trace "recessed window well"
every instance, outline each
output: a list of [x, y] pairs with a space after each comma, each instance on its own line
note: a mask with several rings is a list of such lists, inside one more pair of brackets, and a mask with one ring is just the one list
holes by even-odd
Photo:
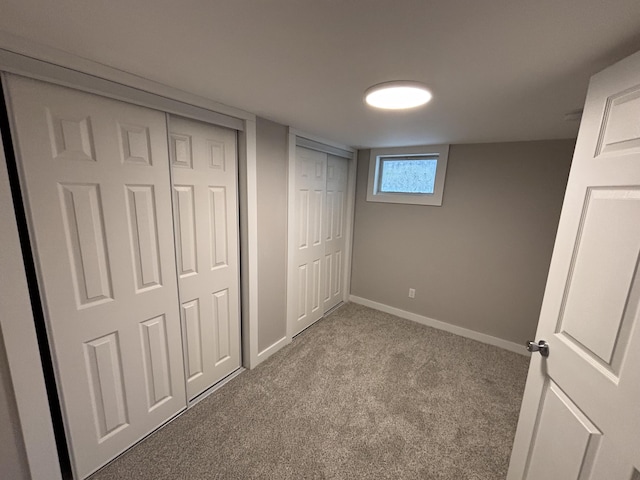
[[431, 100], [432, 96], [431, 92], [422, 83], [411, 81], [393, 81], [375, 85], [369, 88], [365, 93], [365, 102], [369, 105], [377, 108], [386, 109], [407, 109], [417, 107], [425, 104]]
[[432, 145], [426, 146], [383, 148], [372, 149], [370, 155], [367, 201], [374, 202], [395, 203], [421, 205], [441, 206], [442, 202], [448, 157], [449, 145]]

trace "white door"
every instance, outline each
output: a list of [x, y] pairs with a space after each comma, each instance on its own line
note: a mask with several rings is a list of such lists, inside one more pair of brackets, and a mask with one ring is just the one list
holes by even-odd
[[349, 162], [347, 159], [328, 154], [327, 164], [326, 203], [324, 225], [324, 246], [325, 252], [323, 274], [323, 314], [340, 303], [343, 299], [343, 284], [346, 241], [345, 236]]
[[294, 226], [296, 230], [294, 260], [291, 273], [293, 292], [295, 306], [292, 333], [296, 335], [322, 317], [324, 312], [323, 281], [324, 246], [322, 230], [326, 189], [327, 154], [296, 146]]
[[236, 131], [174, 116], [169, 116], [170, 148], [172, 171], [177, 262], [182, 323], [183, 327], [188, 399], [193, 398], [240, 367], [240, 338], [237, 176]]
[[22, 177], [47, 324], [73, 467], [77, 478], [83, 478], [133, 444], [186, 406], [172, 226], [170, 181], [165, 113], [132, 105], [20, 77], [8, 76], [9, 101]]
[[560, 480], [638, 480], [640, 476], [640, 85], [640, 52], [593, 77], [590, 85], [552, 259], [536, 340], [547, 340], [550, 350], [548, 358], [533, 353], [508, 476], [509, 480], [555, 479]]

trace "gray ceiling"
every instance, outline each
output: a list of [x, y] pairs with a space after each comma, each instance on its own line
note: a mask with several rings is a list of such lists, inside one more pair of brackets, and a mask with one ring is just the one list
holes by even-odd
[[[458, 143], [525, 140], [576, 137], [578, 122], [564, 122], [564, 115], [583, 106], [589, 77], [608, 65], [640, 49], [640, 0], [627, 0], [281, 0], [0, 0], [0, 29], [4, 31], [242, 109], [326, 138], [354, 146], [391, 146], [445, 142]], [[395, 79], [416, 80], [428, 84], [435, 97], [425, 108], [400, 113], [375, 110], [363, 104], [363, 91], [372, 84]]]

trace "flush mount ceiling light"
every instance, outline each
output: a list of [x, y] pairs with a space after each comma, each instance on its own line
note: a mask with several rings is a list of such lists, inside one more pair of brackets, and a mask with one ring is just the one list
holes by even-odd
[[417, 107], [425, 104], [431, 100], [432, 95], [425, 85], [418, 82], [410, 81], [393, 81], [378, 84], [371, 87], [365, 92], [365, 102], [369, 105], [377, 108], [386, 109], [407, 109]]

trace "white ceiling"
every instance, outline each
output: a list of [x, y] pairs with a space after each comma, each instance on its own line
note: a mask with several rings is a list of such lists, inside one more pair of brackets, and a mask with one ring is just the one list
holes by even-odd
[[[564, 115], [583, 106], [589, 76], [640, 48], [640, 0], [180, 0], [0, 0], [0, 30], [209, 98], [344, 144], [361, 147], [567, 138], [576, 136], [578, 123], [564, 121]], [[363, 90], [374, 84], [396, 79], [426, 82], [434, 94], [434, 100], [424, 108], [403, 113], [374, 110], [362, 103]]]

